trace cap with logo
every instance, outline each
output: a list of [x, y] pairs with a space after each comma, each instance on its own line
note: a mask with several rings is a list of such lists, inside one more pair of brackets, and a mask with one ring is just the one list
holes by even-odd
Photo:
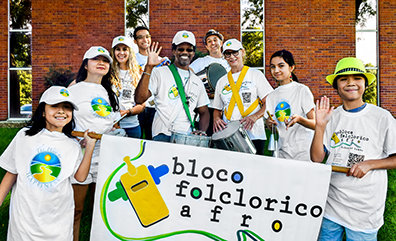
[[113, 49], [116, 45], [121, 44], [123, 44], [129, 47], [130, 48], [132, 48], [133, 44], [133, 42], [131, 38], [124, 36], [118, 36], [114, 38], [112, 42], [112, 47]]
[[172, 41], [172, 44], [179, 45], [182, 43], [188, 43], [194, 46], [196, 46], [196, 40], [194, 35], [192, 32], [184, 30], [177, 32], [174, 37]]
[[223, 45], [223, 53], [228, 50], [239, 51], [237, 50], [243, 49], [243, 47], [241, 43], [241, 42], [236, 39], [230, 39], [226, 41], [225, 42]]
[[39, 103], [43, 102], [49, 105], [53, 105], [64, 102], [69, 102], [73, 106], [75, 110], [78, 110], [78, 108], [72, 97], [70, 92], [66, 87], [60, 86], [53, 86], [49, 88], [42, 94]]
[[91, 59], [96, 57], [99, 56], [103, 56], [107, 58], [110, 62], [111, 64], [113, 61], [109, 53], [104, 47], [100, 46], [93, 46], [88, 50], [86, 51], [84, 55], [83, 60], [87, 59]]

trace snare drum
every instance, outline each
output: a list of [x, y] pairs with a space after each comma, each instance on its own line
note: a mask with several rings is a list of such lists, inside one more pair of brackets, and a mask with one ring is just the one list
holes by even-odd
[[189, 145], [203, 147], [209, 147], [210, 141], [211, 138], [207, 136], [202, 136], [191, 134], [189, 134], [189, 135], [177, 132], [172, 132], [171, 138], [170, 141], [171, 143], [175, 143]]
[[219, 149], [235, 151], [255, 154], [256, 150], [253, 143], [250, 139], [246, 131], [242, 126], [239, 121], [232, 121], [227, 124], [226, 128], [220, 131], [213, 134], [212, 137], [212, 143], [214, 147]]

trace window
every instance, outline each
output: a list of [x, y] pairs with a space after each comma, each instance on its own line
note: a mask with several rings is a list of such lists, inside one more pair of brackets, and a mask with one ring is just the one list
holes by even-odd
[[32, 103], [31, 92], [32, 94], [32, 77], [31, 54], [31, 36], [32, 31], [31, 24], [31, 0], [9, 0], [9, 26], [8, 31], [9, 40], [8, 51], [9, 55], [8, 60], [8, 80], [9, 118], [28, 118], [29, 114], [25, 111], [22, 112], [21, 107]]
[[149, 0], [125, 0], [125, 35], [130, 37], [133, 38], [133, 30], [138, 26], [144, 26], [149, 27]]
[[378, 72], [378, 31], [377, 0], [356, 0], [359, 4], [359, 8], [356, 14], [356, 57], [362, 60], [366, 67], [366, 70], [371, 72], [377, 76], [377, 81], [370, 85], [363, 98], [367, 102], [374, 104], [378, 104], [379, 97], [377, 90], [379, 77]]
[[246, 56], [245, 65], [264, 71], [265, 62], [264, 61], [264, 8], [264, 4], [263, 0], [241, 0], [241, 25], [242, 43], [246, 52]]

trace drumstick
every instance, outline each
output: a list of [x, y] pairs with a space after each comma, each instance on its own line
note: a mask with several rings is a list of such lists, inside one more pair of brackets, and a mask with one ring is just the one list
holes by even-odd
[[269, 117], [269, 119], [273, 121], [273, 119], [269, 111], [267, 109], [267, 113]]
[[338, 166], [332, 166], [332, 171], [335, 172], [348, 173], [350, 169], [350, 168]]
[[[93, 132], [88, 132], [88, 136], [92, 138], [100, 140], [102, 138], [102, 134], [100, 134]], [[84, 137], [84, 133], [86, 132], [76, 131], [72, 131], [72, 136], [79, 137]]]

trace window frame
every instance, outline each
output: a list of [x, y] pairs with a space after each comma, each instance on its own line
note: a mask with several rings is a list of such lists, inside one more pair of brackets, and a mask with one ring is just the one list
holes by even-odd
[[[31, 26], [25, 29], [11, 29], [10, 18], [11, 20], [10, 4], [11, 0], [7, 0], [8, 7], [7, 16], [7, 20], [8, 24], [7, 28], [8, 30], [7, 35], [8, 33], [7, 44], [7, 119], [10, 120], [25, 120], [30, 118], [28, 117], [11, 117], [11, 80], [11, 76], [10, 71], [19, 71], [17, 70], [26, 71], [30, 71], [32, 74], [32, 66], [30, 67], [11, 67], [11, 62], [10, 55], [11, 51], [10, 46], [11, 42], [10, 41], [12, 32], [13, 33], [30, 33], [31, 39], [30, 38], [31, 44], [32, 42], [32, 26]], [[32, 44], [30, 46], [31, 46], [30, 51], [32, 50]]]

